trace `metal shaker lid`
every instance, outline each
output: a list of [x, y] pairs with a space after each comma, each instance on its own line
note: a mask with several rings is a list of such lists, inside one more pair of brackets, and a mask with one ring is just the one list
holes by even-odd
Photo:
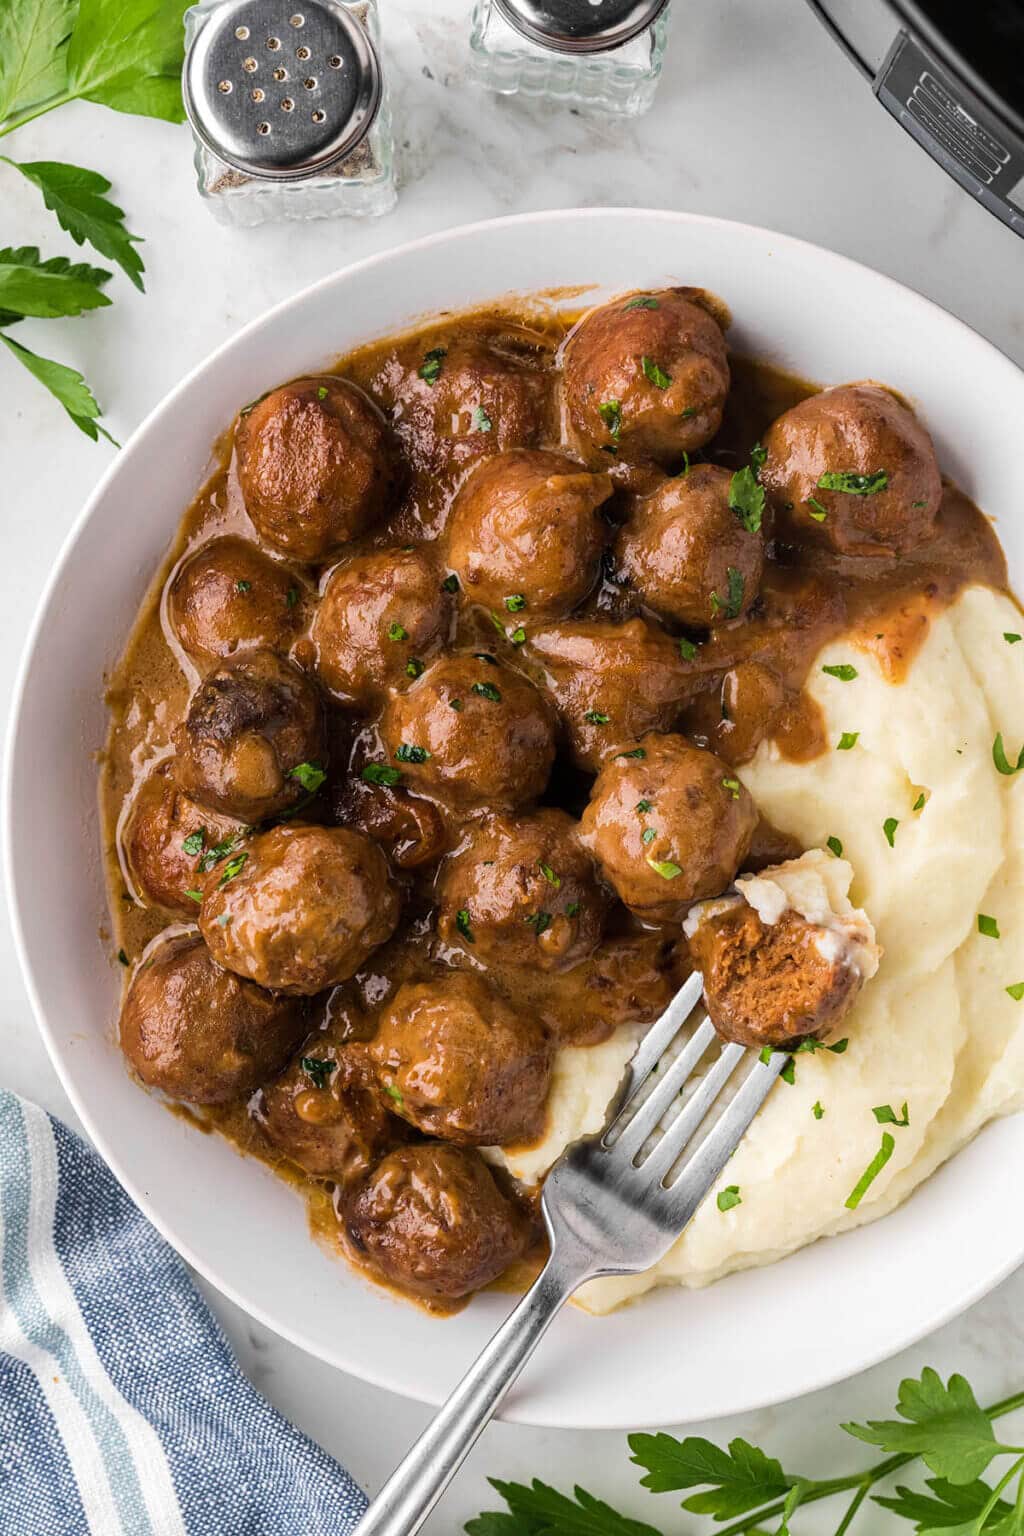
[[217, 158], [252, 176], [286, 181], [311, 176], [348, 155], [367, 134], [381, 105], [382, 79], [379, 58], [367, 31], [355, 15], [333, 0], [220, 0], [201, 23], [186, 56], [183, 73], [183, 97], [188, 118], [198, 138]]
[[494, 0], [497, 11], [515, 29], [535, 43], [559, 52], [579, 54], [607, 51], [621, 46], [648, 28], [665, 8], [669, 0]]

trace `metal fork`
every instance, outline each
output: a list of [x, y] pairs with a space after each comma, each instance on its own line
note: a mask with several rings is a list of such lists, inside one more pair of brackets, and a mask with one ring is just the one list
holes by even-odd
[[[726, 1044], [701, 1076], [694, 1073], [718, 1037], [705, 1014], [677, 1054], [669, 1057], [702, 994], [702, 977], [695, 972], [639, 1044], [602, 1131], [571, 1144], [554, 1165], [543, 1184], [542, 1211], [551, 1246], [548, 1263], [367, 1510], [352, 1536], [415, 1536], [565, 1302], [585, 1282], [600, 1276], [635, 1274], [656, 1264], [680, 1235], [744, 1135], [788, 1059], [785, 1052], [773, 1052], [767, 1061], [735, 1044]], [[699, 1139], [698, 1135], [723, 1090], [745, 1057], [750, 1068], [734, 1095]]]

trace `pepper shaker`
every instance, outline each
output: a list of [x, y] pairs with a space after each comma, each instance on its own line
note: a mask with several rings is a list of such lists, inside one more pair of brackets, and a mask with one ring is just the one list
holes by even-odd
[[539, 96], [597, 111], [636, 117], [651, 107], [662, 66], [669, 28], [669, 0], [475, 0], [470, 41], [473, 75], [479, 83], [499, 93]]
[[389, 212], [396, 200], [393, 149], [386, 88], [380, 61], [378, 0], [205, 0], [187, 11], [183, 96], [195, 143], [195, 165], [200, 192], [221, 222], [250, 226], [269, 220], [306, 219], [344, 215], [375, 216]]

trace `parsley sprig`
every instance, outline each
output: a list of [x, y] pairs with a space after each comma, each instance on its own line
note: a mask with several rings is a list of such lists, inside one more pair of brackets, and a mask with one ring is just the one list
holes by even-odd
[[[666, 1433], [630, 1435], [631, 1461], [645, 1471], [640, 1485], [653, 1493], [687, 1492], [681, 1507], [691, 1514], [713, 1518], [717, 1536], [753, 1536], [771, 1529], [775, 1536], [797, 1536], [792, 1518], [801, 1507], [844, 1496], [834, 1536], [847, 1536], [868, 1501], [911, 1523], [916, 1532], [954, 1536], [1016, 1536], [1024, 1527], [1024, 1447], [997, 1441], [994, 1422], [1024, 1407], [1024, 1390], [982, 1409], [965, 1377], [953, 1375], [946, 1384], [934, 1369], [926, 1368], [919, 1377], [901, 1381], [894, 1419], [842, 1424], [844, 1432], [887, 1453], [884, 1459], [847, 1476], [813, 1479], [789, 1470], [762, 1449], [738, 1437], [722, 1447], [701, 1436], [678, 1438]], [[661, 1536], [659, 1529], [624, 1514], [577, 1486], [570, 1497], [536, 1479], [530, 1485], [490, 1480], [508, 1510], [483, 1514], [465, 1525], [467, 1536]], [[920, 1458], [932, 1474], [921, 1491], [899, 1484], [885, 1492], [872, 1491]], [[982, 1477], [992, 1462], [1005, 1456], [1013, 1459], [994, 1483]], [[697, 1536], [697, 1527], [687, 1525], [688, 1536]]]
[[[178, 0], [83, 0], [76, 6], [67, 0], [5, 0], [0, 9], [0, 138], [71, 100], [86, 100], [125, 112], [176, 122], [184, 120], [180, 83], [183, 43], [182, 17], [185, 5]], [[99, 422], [100, 408], [81, 372], [33, 351], [9, 332], [22, 319], [76, 317], [111, 302], [102, 290], [113, 274], [106, 269], [71, 263], [64, 256], [44, 259], [38, 247], [8, 247], [0, 252], [0, 342], [9, 354], [51, 392], [77, 427], [95, 442], [101, 435], [115, 441]], [[0, 161], [37, 188], [45, 204], [76, 245], [87, 244], [116, 265], [142, 291], [143, 263], [136, 248], [140, 238], [127, 230], [124, 211], [106, 196], [112, 184], [97, 171], [55, 161], [22, 162], [0, 155]]]

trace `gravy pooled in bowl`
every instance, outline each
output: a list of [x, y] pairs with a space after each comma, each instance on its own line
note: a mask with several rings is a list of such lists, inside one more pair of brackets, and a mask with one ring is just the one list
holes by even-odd
[[[799, 1053], [762, 1117], [791, 1165], [829, 1156], [834, 1180], [797, 1219], [770, 1191], [774, 1154], [763, 1130], [736, 1156], [753, 1160], [747, 1195], [727, 1220], [709, 1200], [657, 1273], [586, 1287], [582, 1303], [600, 1311], [660, 1280], [698, 1283], [882, 1210], [888, 1175], [853, 1214], [844, 1206], [877, 1141], [873, 996], [915, 996], [909, 946], [886, 935], [891, 870], [841, 844], [823, 766], [870, 752], [877, 719], [900, 720], [966, 611], [1009, 655], [1005, 561], [989, 522], [940, 472], [926, 427], [894, 392], [871, 380], [823, 391], [760, 362], [728, 355], [724, 306], [698, 288], [627, 292], [579, 316], [540, 302], [439, 318], [246, 403], [218, 446], [216, 470], [186, 513], [108, 690], [112, 720], [100, 784], [116, 936], [127, 971], [119, 1039], [134, 1073], [285, 1176], [306, 1196], [315, 1228], [376, 1280], [443, 1312], [491, 1282], [515, 1282], [540, 1256], [537, 1189], [564, 1144], [599, 1124], [634, 1043], [697, 964], [705, 968], [711, 1014], [725, 1035]], [[835, 861], [823, 882], [844, 914], [851, 880], [869, 939], [884, 951], [878, 976], [851, 974], [797, 904], [775, 931], [742, 894], [750, 878], [785, 881], [799, 858]], [[935, 1100], [891, 1167], [904, 1194], [958, 1143], [958, 1120], [935, 1153], [921, 1142], [953, 1093]], [[890, 854], [927, 825], [936, 784], [915, 784], [915, 804], [877, 828]], [[778, 1022], [750, 1017], [760, 965], [778, 991]], [[845, 1130], [837, 1147], [824, 1108], [792, 1131], [806, 1081]], [[895, 1043], [905, 1031], [906, 1000], [885, 1013]], [[974, 740], [960, 748], [963, 774], [979, 772]], [[940, 969], [967, 939], [952, 926]], [[894, 760], [866, 780], [899, 778]]]

